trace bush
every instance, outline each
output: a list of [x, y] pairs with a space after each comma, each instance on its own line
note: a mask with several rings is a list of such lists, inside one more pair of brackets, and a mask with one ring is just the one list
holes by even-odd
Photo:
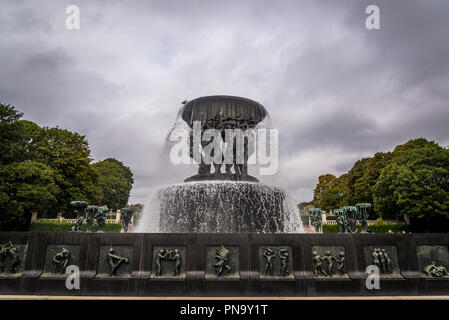
[[326, 220], [336, 220], [336, 216], [334, 215], [327, 215], [326, 218]]
[[309, 214], [302, 214], [300, 215], [302, 222], [303, 226], [308, 226], [309, 224]]
[[410, 230], [410, 225], [402, 224], [379, 223], [378, 223], [368, 226], [368, 230], [372, 232], [373, 233], [386, 233], [390, 230], [394, 233], [401, 233], [402, 231], [409, 232]]
[[[69, 232], [74, 224], [69, 222], [49, 221], [35, 221], [31, 223], [29, 231], [36, 232]], [[103, 229], [104, 232], [120, 232], [121, 228], [121, 223], [107, 223]], [[98, 226], [95, 220], [92, 227], [92, 231], [94, 232], [98, 231]], [[87, 224], [83, 223], [81, 227], [81, 231], [87, 231]]]
[[[338, 233], [338, 224], [334, 225], [328, 225], [326, 224], [322, 226], [323, 228], [323, 233]], [[357, 225], [357, 231], [360, 232], [361, 232], [361, 226], [359, 225]]]
[[[401, 233], [402, 231], [409, 232], [410, 230], [410, 226], [405, 224], [397, 224], [381, 223], [377, 223], [370, 226], [368, 226], [368, 231], [372, 233], [386, 233], [390, 230], [394, 233]], [[323, 225], [323, 233], [338, 233], [338, 225]], [[361, 225], [357, 224], [357, 232], [360, 233], [361, 231]]]

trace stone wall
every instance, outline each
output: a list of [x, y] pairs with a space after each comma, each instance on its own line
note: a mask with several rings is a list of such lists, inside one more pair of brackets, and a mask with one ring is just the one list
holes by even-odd
[[[2, 232], [0, 236], [0, 244], [5, 247], [10, 240], [21, 261], [12, 253], [3, 255], [3, 271], [0, 275], [0, 294], [94, 295], [147, 296], [333, 296], [386, 295], [449, 295], [449, 276], [444, 275], [444, 268], [449, 271], [449, 234], [270, 234], [175, 234], [105, 233], [36, 233]], [[77, 265], [80, 271], [80, 290], [70, 290], [66, 288], [67, 274], [56, 272], [57, 265], [53, 260], [64, 248], [70, 253], [67, 265]], [[375, 263], [377, 249], [383, 252], [382, 257], [388, 259], [388, 263], [377, 263], [386, 270], [380, 274], [380, 289], [366, 289], [366, 267]], [[433, 261], [442, 276], [427, 276], [422, 273]], [[108, 256], [112, 247], [112, 254], [125, 259], [120, 262], [112, 276], [109, 262], [118, 263]], [[64, 261], [59, 255], [55, 260]], [[321, 261], [320, 267], [313, 261]]]

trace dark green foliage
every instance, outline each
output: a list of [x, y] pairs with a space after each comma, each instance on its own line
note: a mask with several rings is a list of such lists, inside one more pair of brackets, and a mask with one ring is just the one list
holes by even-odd
[[23, 152], [24, 146], [26, 145], [27, 139], [18, 120], [24, 115], [16, 110], [13, 106], [0, 104], [0, 166], [2, 166], [12, 162], [25, 160], [25, 155]]
[[0, 223], [0, 230], [5, 231], [27, 230], [32, 212], [39, 212], [55, 209], [57, 205], [59, 196], [61, 192], [55, 181], [55, 173], [48, 165], [33, 161], [15, 162], [0, 167], [0, 212], [2, 212]]
[[99, 172], [99, 178], [98, 182], [101, 187], [103, 196], [101, 203], [106, 205], [109, 208], [115, 211], [124, 207], [127, 205], [133, 182], [133, 175], [129, 167], [125, 166], [122, 162], [112, 158], [109, 158], [93, 164], [93, 167]]
[[98, 182], [98, 171], [91, 165], [90, 150], [85, 136], [59, 128], [40, 127], [31, 121], [21, 120], [22, 114], [12, 106], [0, 104], [0, 226], [0, 230], [27, 230], [29, 225], [32, 212], [37, 212], [40, 217], [55, 217], [59, 211], [66, 217], [74, 217], [69, 203], [74, 200], [85, 200], [92, 204], [101, 205], [103, 194]]
[[308, 226], [309, 224], [309, 214], [301, 214], [300, 216], [303, 226]]
[[416, 139], [396, 148], [394, 152], [398, 155], [383, 169], [373, 190], [375, 209], [385, 217], [389, 218], [399, 215], [409, 214], [413, 227], [413, 231], [424, 231], [447, 232], [449, 223], [449, 150], [443, 148], [433, 142], [429, 142], [424, 139]]
[[[73, 223], [65, 222], [43, 221], [35, 221], [31, 223], [29, 231], [38, 232], [69, 232], [73, 225]], [[104, 232], [120, 232], [121, 228], [121, 223], [107, 223], [103, 229]], [[94, 232], [98, 231], [98, 226], [95, 220], [92, 229], [93, 233]], [[87, 229], [87, 224], [84, 222], [81, 227], [81, 231], [85, 232]]]
[[378, 152], [371, 158], [367, 158], [357, 161], [349, 172], [337, 178], [331, 174], [321, 175], [314, 193], [314, 205], [327, 210], [358, 203], [374, 203], [373, 209], [370, 213], [369, 220], [381, 217], [385, 219], [401, 219], [406, 213], [410, 218], [413, 231], [446, 232], [449, 228], [449, 150], [441, 147], [434, 142], [430, 142], [423, 138], [419, 138], [397, 146], [393, 152]]
[[[377, 223], [370, 226], [368, 226], [368, 232], [373, 233], [387, 233], [391, 230], [394, 233], [400, 233], [403, 231], [409, 232], [410, 230], [410, 226], [405, 224], [395, 224], [383, 223], [379, 224]], [[338, 233], [338, 225], [325, 225], [327, 224], [323, 225], [323, 233]], [[361, 231], [361, 225], [357, 224], [357, 232], [360, 233]]]
[[32, 154], [35, 160], [46, 164], [52, 168], [56, 174], [56, 182], [62, 191], [58, 203], [58, 209], [62, 212], [65, 217], [73, 217], [70, 202], [74, 200], [88, 201], [90, 204], [101, 205], [102, 193], [101, 189], [98, 184], [98, 171], [91, 164], [90, 151], [86, 137], [63, 129], [57, 128], [47, 128], [45, 127], [36, 132], [33, 141], [29, 146], [30, 154]]
[[387, 233], [391, 230], [394, 233], [402, 233], [402, 231], [409, 232], [411, 231], [411, 227], [410, 225], [402, 224], [391, 224], [387, 223], [381, 224], [377, 223], [370, 226], [368, 226], [368, 231], [372, 232], [373, 233]]
[[314, 191], [313, 206], [321, 208], [327, 210], [331, 208], [333, 204], [333, 199], [330, 199], [329, 194], [335, 185], [336, 177], [331, 174], [321, 175], [318, 179], [318, 183]]

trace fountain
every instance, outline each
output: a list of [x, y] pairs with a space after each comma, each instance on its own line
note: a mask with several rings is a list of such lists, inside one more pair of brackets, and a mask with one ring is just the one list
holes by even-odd
[[[252, 134], [240, 136], [232, 133], [258, 129], [266, 125], [269, 116], [264, 107], [254, 101], [237, 97], [213, 96], [196, 99], [184, 104], [179, 113], [175, 128], [186, 128], [185, 160], [191, 160], [199, 166], [198, 172], [181, 183], [161, 188], [153, 198], [153, 215], [144, 215], [138, 232], [118, 233], [64, 232], [0, 232], [0, 250], [2, 254], [0, 281], [0, 294], [98, 296], [173, 296], [177, 297], [222, 296], [256, 296], [291, 297], [295, 296], [424, 295], [449, 294], [449, 254], [447, 234], [301, 234], [302, 227], [295, 203], [283, 189], [261, 183], [248, 170], [251, 155], [260, 151], [260, 140], [253, 149], [254, 138]], [[340, 228], [354, 232], [356, 207], [344, 207], [339, 217]], [[75, 209], [91, 212], [89, 220], [96, 208], [75, 200], [72, 205]], [[363, 223], [366, 229], [369, 204], [359, 203]], [[320, 225], [321, 209], [315, 208], [312, 212], [318, 229]], [[83, 216], [79, 215], [76, 231], [80, 230]], [[97, 223], [104, 225], [104, 215], [99, 214]], [[214, 148], [209, 148], [208, 142], [215, 142]], [[208, 135], [214, 139], [197, 139]], [[150, 230], [156, 223], [158, 228]]]
[[[296, 205], [283, 189], [261, 183], [256, 178], [248, 174], [248, 161], [256, 151], [256, 130], [269, 124], [269, 114], [261, 104], [249, 99], [231, 96], [209, 96], [198, 98], [185, 103], [178, 113], [178, 118], [172, 131], [183, 127], [187, 128], [188, 136], [187, 140], [190, 159], [196, 159], [198, 166], [198, 174], [185, 179], [183, 183], [161, 188], [155, 196], [151, 206], [159, 216], [159, 231], [173, 233], [201, 232], [222, 233], [282, 233], [303, 232]], [[208, 148], [209, 143], [215, 143], [216, 148]], [[205, 140], [204, 135], [211, 137]]]

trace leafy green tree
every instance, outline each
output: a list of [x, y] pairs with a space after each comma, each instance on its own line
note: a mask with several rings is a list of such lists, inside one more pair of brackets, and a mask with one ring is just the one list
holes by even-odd
[[0, 167], [0, 210], [1, 214], [0, 223], [0, 230], [5, 231], [28, 230], [29, 223], [33, 212], [42, 212], [55, 209], [57, 205], [59, 196], [61, 191], [57, 185], [55, 179], [55, 172], [48, 166], [42, 163], [31, 161], [24, 161], [11, 163]]
[[103, 195], [101, 202], [114, 211], [125, 207], [128, 201], [134, 180], [133, 179], [133, 175], [129, 167], [126, 166], [121, 162], [113, 158], [109, 158], [93, 164], [93, 166], [99, 173], [99, 186], [101, 187]]
[[33, 156], [33, 160], [46, 164], [54, 170], [56, 183], [61, 190], [61, 194], [58, 198], [58, 210], [63, 212], [64, 216], [69, 217], [73, 216], [70, 201], [77, 200], [87, 201], [92, 204], [100, 205], [103, 196], [101, 188], [98, 181], [99, 175], [98, 171], [91, 165], [90, 151], [87, 139], [82, 135], [64, 129], [43, 127], [39, 130], [33, 131], [32, 142], [28, 145], [29, 153]]
[[348, 175], [347, 182], [348, 180], [348, 187], [349, 191], [348, 200], [350, 203], [354, 203], [358, 202], [356, 198], [354, 187], [355, 184], [357, 180], [361, 178], [364, 174], [366, 166], [370, 159], [371, 158], [363, 158], [363, 159], [356, 161], [353, 167], [349, 170]]
[[329, 190], [325, 191], [322, 198], [324, 205], [328, 210], [338, 208], [344, 206], [349, 205], [349, 197], [350, 191], [348, 185], [349, 174], [347, 173], [337, 178], [334, 183], [333, 187]]
[[[367, 158], [363, 168], [362, 175], [358, 179], [354, 181], [351, 187], [352, 191], [350, 199], [350, 204], [363, 203], [374, 203], [373, 194], [373, 189], [383, 168], [390, 162], [393, 157], [393, 152], [382, 153], [384, 152], [378, 152], [371, 158]], [[370, 211], [370, 218], [374, 219], [381, 216], [379, 214], [375, 209]]]
[[331, 174], [327, 174], [319, 176], [317, 185], [315, 189], [314, 188], [313, 206], [318, 207], [323, 209], [328, 210], [329, 208], [325, 200], [326, 198], [326, 193], [334, 187], [335, 185], [336, 176], [335, 176]]
[[26, 136], [19, 122], [18, 121], [23, 115], [12, 106], [6, 105], [0, 103], [0, 166], [2, 166], [12, 162], [25, 160], [25, 156], [23, 152], [24, 147], [26, 144]]
[[447, 231], [449, 215], [449, 150], [443, 148], [435, 143], [419, 138], [397, 147], [394, 151], [395, 156], [387, 166], [383, 168], [376, 184], [373, 189], [374, 204], [377, 211], [382, 213], [382, 217], [391, 218], [408, 214], [412, 222], [413, 231]]

